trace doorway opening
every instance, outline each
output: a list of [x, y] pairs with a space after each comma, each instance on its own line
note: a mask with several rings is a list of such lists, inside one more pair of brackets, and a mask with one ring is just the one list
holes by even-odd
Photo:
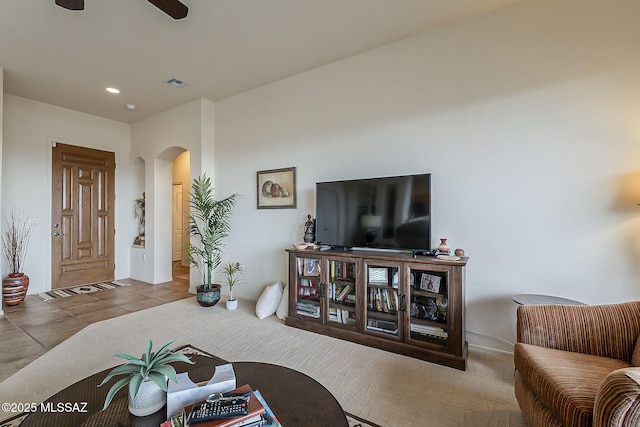
[[173, 160], [172, 167], [172, 253], [171, 261], [172, 263], [172, 275], [175, 280], [189, 280], [189, 258], [186, 248], [186, 244], [190, 241], [186, 231], [188, 227], [189, 209], [190, 167], [190, 151], [184, 151]]

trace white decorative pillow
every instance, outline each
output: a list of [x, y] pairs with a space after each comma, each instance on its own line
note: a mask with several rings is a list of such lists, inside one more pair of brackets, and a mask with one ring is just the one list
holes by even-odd
[[276, 311], [282, 297], [283, 292], [282, 287], [282, 283], [278, 281], [266, 287], [256, 303], [256, 314], [259, 319], [263, 319], [274, 314]]
[[288, 298], [289, 290], [289, 285], [286, 285], [283, 291], [283, 294], [277, 309], [276, 311], [276, 315], [279, 319], [283, 320], [287, 317], [288, 313], [288, 308], [289, 296]]

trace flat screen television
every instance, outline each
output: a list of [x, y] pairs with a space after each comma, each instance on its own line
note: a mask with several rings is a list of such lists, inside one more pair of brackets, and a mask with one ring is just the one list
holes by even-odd
[[431, 251], [431, 178], [430, 174], [418, 174], [401, 176], [322, 182], [316, 183], [316, 241], [320, 244], [343, 249], [360, 248], [370, 248], [408, 250], [418, 253], [427, 253]]

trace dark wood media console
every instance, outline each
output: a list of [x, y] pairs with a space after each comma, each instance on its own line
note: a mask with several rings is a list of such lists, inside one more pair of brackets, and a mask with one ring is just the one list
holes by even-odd
[[285, 324], [291, 326], [463, 370], [467, 369], [467, 344], [465, 332], [465, 269], [467, 258], [456, 260], [441, 260], [432, 256], [415, 257], [408, 253], [376, 251], [351, 251], [287, 250], [289, 258], [289, 311]]

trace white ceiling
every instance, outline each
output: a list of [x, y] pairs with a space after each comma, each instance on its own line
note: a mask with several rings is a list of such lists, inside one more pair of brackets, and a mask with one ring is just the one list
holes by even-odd
[[[0, 67], [4, 67], [4, 92], [128, 123], [134, 122], [198, 98], [215, 101], [388, 44], [413, 35], [513, 3], [518, 0], [182, 0], [189, 8], [188, 18], [174, 21], [145, 0], [85, 0], [85, 11], [69, 11], [55, 5], [54, 0], [0, 0]], [[188, 82], [188, 86], [178, 89], [163, 83], [172, 77]], [[120, 95], [109, 95], [104, 89], [109, 86], [120, 88]], [[137, 108], [134, 112], [125, 107], [126, 103], [136, 104]]]

